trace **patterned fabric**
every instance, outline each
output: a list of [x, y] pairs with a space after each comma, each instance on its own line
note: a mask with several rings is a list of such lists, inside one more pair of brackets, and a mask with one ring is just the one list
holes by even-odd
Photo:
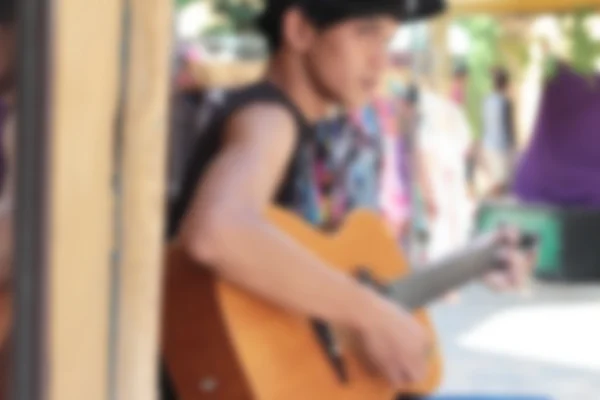
[[367, 208], [381, 212], [392, 226], [399, 226], [408, 220], [410, 209], [410, 205], [408, 145], [399, 134], [399, 127], [392, 99], [379, 98], [369, 105], [347, 116], [323, 121], [317, 126], [313, 140], [305, 144], [302, 149], [302, 166], [299, 170], [309, 171], [307, 176], [299, 176], [297, 180], [297, 197], [296, 208], [306, 220], [315, 225], [327, 229], [334, 229], [353, 208]]
[[316, 127], [314, 139], [306, 143], [302, 149], [302, 170], [309, 171], [308, 176], [298, 177], [298, 196], [297, 209], [307, 221], [325, 229], [334, 229], [351, 209], [358, 207], [378, 208], [379, 176], [381, 160], [381, 144], [376, 130], [369, 133], [357, 126], [356, 121], [346, 116], [323, 121]]
[[366, 123], [361, 120], [354, 117], [352, 125], [356, 132], [355, 137], [356, 143], [352, 163], [350, 164], [346, 183], [350, 198], [352, 208], [360, 207], [375, 210], [379, 210], [380, 206], [379, 196], [381, 187], [381, 176], [383, 169], [383, 139], [376, 108], [368, 106], [362, 110], [363, 114], [367, 119]]

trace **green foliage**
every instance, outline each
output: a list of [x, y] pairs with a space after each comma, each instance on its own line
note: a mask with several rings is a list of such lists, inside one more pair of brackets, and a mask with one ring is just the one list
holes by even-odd
[[574, 13], [570, 20], [566, 25], [565, 33], [568, 39], [569, 47], [569, 52], [568, 57], [573, 69], [578, 73], [584, 76], [590, 77], [596, 74], [596, 62], [600, 56], [600, 42], [594, 39], [587, 28], [586, 23], [588, 19], [593, 13], [586, 10], [581, 10]]
[[[492, 87], [491, 70], [497, 66], [509, 67], [510, 71], [517, 72], [530, 62], [528, 44], [521, 36], [502, 31], [499, 25], [492, 17], [480, 16], [460, 19], [456, 22], [467, 31], [471, 41], [471, 45], [465, 61], [469, 69], [469, 79], [467, 93], [467, 114], [475, 135], [481, 133], [481, 103]], [[566, 62], [570, 64], [576, 72], [582, 75], [591, 77], [596, 74], [596, 64], [600, 56], [600, 42], [592, 37], [586, 25], [588, 17], [595, 13], [587, 10], [579, 10], [562, 16], [562, 28], [568, 43], [568, 52]], [[552, 79], [558, 71], [559, 60], [553, 55], [549, 54], [543, 61], [542, 68], [546, 79]]]
[[253, 23], [260, 9], [256, 2], [240, 0], [214, 0], [216, 12], [225, 15], [235, 29], [236, 32], [245, 32], [253, 29]]
[[198, 1], [199, 0], [175, 0], [176, 9], [177, 8], [181, 8], [191, 3]]
[[509, 66], [516, 70], [517, 72], [522, 70], [530, 63], [530, 54], [527, 40], [523, 40], [522, 34], [519, 32], [501, 32], [499, 42], [499, 50], [498, 54], [499, 60], [499, 64]]
[[545, 80], [550, 80], [554, 78], [558, 70], [558, 67], [561, 61], [569, 64], [574, 71], [584, 77], [589, 77], [591, 82], [595, 81], [591, 78], [597, 74], [596, 62], [600, 59], [600, 41], [596, 40], [591, 36], [586, 24], [590, 16], [594, 15], [594, 11], [580, 10], [562, 16], [559, 24], [566, 39], [568, 48], [565, 60], [560, 60], [553, 54], [548, 54], [543, 61], [542, 67]]
[[549, 55], [542, 60], [542, 70], [543, 76], [545, 80], [549, 80], [553, 79], [556, 75], [558, 71], [559, 64], [559, 60], [555, 57], [551, 55]]
[[236, 33], [235, 26], [231, 22], [227, 21], [223, 23], [212, 24], [214, 25], [209, 26], [202, 31], [202, 36], [228, 36]]
[[467, 115], [475, 135], [479, 135], [482, 127], [481, 105], [485, 97], [491, 89], [492, 85], [490, 71], [500, 63], [502, 59], [498, 50], [497, 51], [501, 32], [498, 24], [493, 18], [485, 16], [461, 19], [458, 23], [469, 33], [471, 41], [470, 49], [465, 60], [469, 70], [469, 77], [467, 89]]
[[213, 25], [205, 29], [203, 34], [212, 35], [220, 35], [242, 33], [253, 29], [254, 20], [260, 10], [261, 1], [255, 0], [176, 0], [176, 8], [181, 8], [189, 4], [200, 1], [210, 1], [215, 11], [219, 14], [225, 17], [225, 22]]

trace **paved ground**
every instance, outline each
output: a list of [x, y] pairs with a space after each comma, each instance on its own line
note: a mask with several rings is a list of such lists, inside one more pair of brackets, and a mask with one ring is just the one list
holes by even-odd
[[480, 286], [469, 287], [462, 292], [460, 301], [456, 304], [440, 304], [431, 309], [441, 334], [440, 338], [446, 358], [446, 374], [442, 394], [489, 394], [548, 395], [551, 400], [600, 400], [600, 286], [562, 286], [536, 284], [530, 297], [502, 296], [492, 294]]

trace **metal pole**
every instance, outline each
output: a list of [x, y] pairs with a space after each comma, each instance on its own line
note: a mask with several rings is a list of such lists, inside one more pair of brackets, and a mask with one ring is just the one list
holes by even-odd
[[15, 307], [14, 360], [12, 400], [42, 400], [44, 396], [44, 352], [45, 322], [46, 240], [46, 173], [49, 138], [48, 119], [48, 91], [49, 61], [48, 42], [49, 0], [19, 0], [18, 23], [18, 102], [16, 167], [17, 177], [16, 183], [15, 254], [14, 260], [15, 280]]

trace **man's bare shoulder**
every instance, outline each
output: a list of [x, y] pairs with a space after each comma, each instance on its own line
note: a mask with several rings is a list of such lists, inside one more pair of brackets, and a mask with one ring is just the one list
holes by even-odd
[[291, 111], [283, 105], [274, 102], [260, 101], [245, 106], [233, 113], [225, 127], [226, 141], [244, 141], [248, 140], [264, 142], [269, 142], [277, 147], [291, 148], [297, 136], [297, 126], [295, 118]]

